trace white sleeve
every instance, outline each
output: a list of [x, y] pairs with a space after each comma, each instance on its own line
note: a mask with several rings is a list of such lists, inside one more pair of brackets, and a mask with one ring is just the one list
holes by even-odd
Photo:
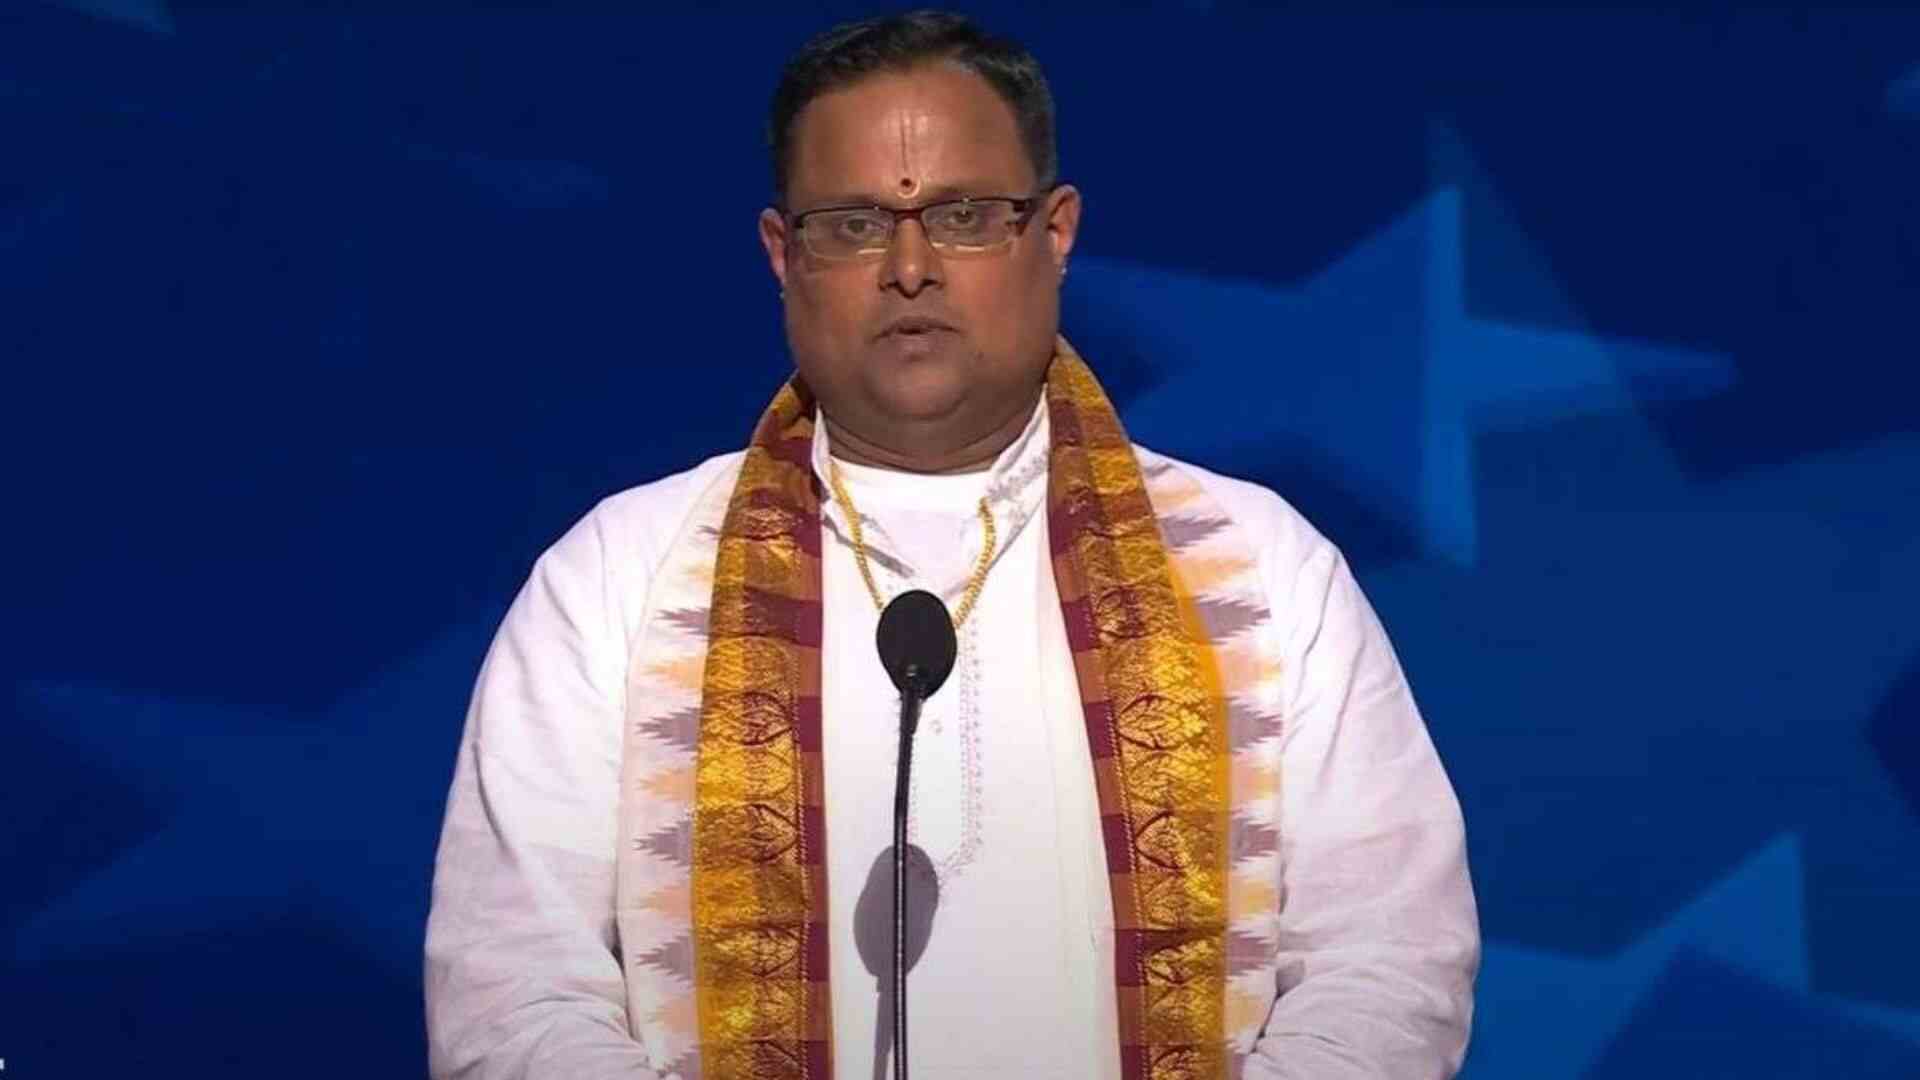
[[656, 1077], [642, 1048], [629, 1032], [622, 964], [615, 944], [614, 883], [625, 666], [624, 632], [607, 585], [605, 536], [597, 513], [587, 515], [541, 556], [505, 617], [479, 672], [458, 753], [435, 868], [425, 948], [425, 989], [430, 1075], [438, 1080], [585, 1080]]
[[1281, 891], [1278, 996], [1245, 1070], [1246, 1080], [1427, 1080], [1454, 1076], [1464, 1056], [1481, 945], [1459, 806], [1386, 634], [1337, 549], [1318, 536], [1288, 588], [1276, 588], [1275, 609], [1286, 628], [1281, 781]]

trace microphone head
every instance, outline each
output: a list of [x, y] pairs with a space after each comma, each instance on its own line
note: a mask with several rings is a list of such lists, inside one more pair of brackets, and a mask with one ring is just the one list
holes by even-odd
[[936, 595], [923, 590], [913, 590], [901, 594], [888, 604], [880, 618], [877, 634], [877, 646], [882, 663], [896, 687], [904, 694], [916, 694], [923, 700], [933, 695], [946, 681], [955, 663], [957, 643], [948, 608]]

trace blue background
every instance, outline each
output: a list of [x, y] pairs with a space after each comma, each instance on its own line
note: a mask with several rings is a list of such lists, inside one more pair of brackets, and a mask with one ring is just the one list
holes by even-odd
[[[1276, 486], [1347, 550], [1394, 637], [1465, 806], [1487, 943], [1469, 1077], [1920, 1077], [1920, 1048], [1920, 200], [1920, 16], [1897, 12], [1261, 12], [1226, 3], [1106, 11], [1005, 3], [975, 9], [1040, 55], [1061, 105], [1063, 169], [1087, 198], [1064, 319], [1145, 444]], [[434, 842], [467, 695], [485, 643], [536, 554], [600, 497], [739, 445], [786, 368], [774, 292], [752, 226], [769, 187], [760, 126], [779, 63], [809, 33], [864, 8], [821, 3], [640, 16], [608, 2], [545, 10], [367, 3], [295, 12], [146, 0], [76, 0], [0, 12], [0, 322], [10, 559], [0, 811], [0, 1051], [8, 1076], [422, 1076], [419, 952]]]

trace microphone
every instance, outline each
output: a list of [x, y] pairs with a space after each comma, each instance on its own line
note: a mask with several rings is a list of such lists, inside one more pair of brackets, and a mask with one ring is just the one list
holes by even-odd
[[882, 612], [877, 632], [879, 658], [901, 695], [901, 720], [893, 820], [893, 955], [892, 988], [894, 1028], [893, 1051], [895, 1080], [908, 1080], [907, 1047], [907, 997], [906, 890], [907, 814], [912, 743], [924, 701], [944, 685], [953, 668], [958, 648], [951, 617], [945, 604], [929, 591], [913, 590], [898, 595]]
[[948, 608], [936, 595], [923, 590], [912, 590], [897, 596], [882, 612], [877, 633], [877, 646], [882, 663], [902, 695], [914, 694], [923, 702], [939, 689], [951, 673], [957, 653], [957, 642]]

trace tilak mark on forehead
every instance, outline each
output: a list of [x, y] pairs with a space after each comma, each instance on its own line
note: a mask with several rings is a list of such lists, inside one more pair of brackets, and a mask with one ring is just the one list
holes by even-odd
[[911, 198], [918, 193], [921, 184], [915, 176], [910, 131], [913, 125], [912, 119], [906, 111], [899, 112], [900, 160], [901, 176], [897, 186], [899, 192], [902, 197]]

